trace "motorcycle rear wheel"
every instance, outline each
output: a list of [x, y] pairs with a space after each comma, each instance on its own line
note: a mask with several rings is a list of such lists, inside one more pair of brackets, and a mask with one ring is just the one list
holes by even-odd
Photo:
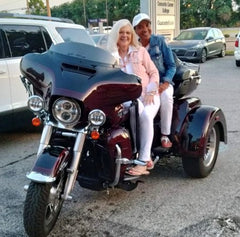
[[64, 200], [60, 197], [63, 191], [64, 185], [64, 181], [63, 176], [58, 183], [44, 184], [31, 181], [28, 189], [24, 206], [24, 214], [23, 212], [24, 224], [25, 230], [29, 237], [36, 237], [34, 236], [42, 237], [46, 237], [50, 232], [53, 228], [56, 222], [62, 207]]
[[219, 147], [220, 139], [220, 134], [218, 126], [216, 124], [211, 128], [207, 128], [209, 129], [207, 133], [206, 143], [204, 149], [204, 153], [202, 157], [196, 158], [186, 157], [182, 157], [182, 162], [184, 170], [189, 176], [196, 178], [203, 178], [208, 176], [211, 172], [215, 165], [217, 159]]

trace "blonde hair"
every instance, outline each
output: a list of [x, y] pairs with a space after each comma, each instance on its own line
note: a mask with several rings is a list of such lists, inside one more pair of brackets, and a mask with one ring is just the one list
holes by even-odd
[[107, 49], [112, 53], [118, 51], [118, 47], [117, 44], [119, 36], [120, 29], [123, 27], [128, 25], [130, 27], [132, 36], [131, 43], [131, 45], [137, 48], [139, 47], [139, 44], [137, 36], [132, 25], [129, 20], [125, 19], [120, 19], [122, 20], [117, 21], [114, 25], [110, 33], [108, 38]]

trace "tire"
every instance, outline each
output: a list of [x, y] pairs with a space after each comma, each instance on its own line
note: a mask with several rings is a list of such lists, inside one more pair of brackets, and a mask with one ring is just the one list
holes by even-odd
[[25, 230], [29, 237], [46, 237], [50, 232], [54, 226], [56, 222], [62, 207], [63, 199], [61, 199], [61, 195], [63, 191], [64, 185], [64, 179], [63, 177], [56, 183], [46, 184], [36, 183], [32, 181], [31, 182], [28, 189], [24, 206], [24, 211], [23, 215], [24, 221], [24, 226]]
[[236, 66], [239, 67], [240, 67], [240, 60], [236, 60]]
[[217, 125], [215, 125], [206, 133], [208, 134], [206, 139], [203, 156], [198, 158], [194, 157], [184, 157], [182, 158], [183, 166], [184, 169], [187, 174], [192, 177], [197, 178], [203, 178], [208, 176], [211, 172], [214, 167], [215, 164], [217, 159], [219, 147], [220, 137], [219, 129]]
[[223, 46], [219, 55], [217, 56], [221, 57], [225, 57], [226, 53], [226, 48], [223, 44]]
[[202, 63], [206, 62], [207, 58], [207, 52], [205, 48], [204, 48], [201, 53], [200, 63]]

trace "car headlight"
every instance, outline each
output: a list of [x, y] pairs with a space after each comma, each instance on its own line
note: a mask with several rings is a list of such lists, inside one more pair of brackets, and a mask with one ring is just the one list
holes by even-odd
[[39, 96], [34, 95], [30, 97], [29, 96], [28, 102], [28, 106], [30, 110], [34, 112], [38, 112], [42, 110], [44, 106], [44, 102], [42, 98]]
[[93, 110], [89, 113], [88, 118], [89, 122], [94, 125], [99, 126], [100, 126], [104, 124], [106, 120], [106, 116], [104, 112], [100, 110], [96, 109], [97, 110]]
[[81, 116], [81, 109], [78, 103], [74, 100], [69, 99], [67, 98], [61, 97], [55, 101], [52, 108], [52, 112], [55, 119], [66, 126], [70, 126], [68, 125], [74, 126], [79, 120]]

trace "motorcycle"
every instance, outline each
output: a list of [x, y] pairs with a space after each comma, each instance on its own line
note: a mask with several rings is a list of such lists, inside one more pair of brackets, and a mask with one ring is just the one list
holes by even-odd
[[[28, 235], [42, 237], [48, 235], [54, 226], [65, 200], [71, 200], [71, 192], [77, 180], [81, 187], [97, 191], [118, 188], [130, 191], [137, 187], [140, 177], [127, 175], [126, 170], [136, 164], [145, 165], [145, 163], [138, 160], [139, 136], [138, 112], [137, 99], [142, 93], [141, 80], [137, 76], [127, 74], [121, 71], [110, 53], [102, 49], [79, 43], [68, 42], [54, 45], [46, 52], [41, 54], [35, 53], [25, 55], [21, 61], [20, 67], [22, 75], [21, 79], [29, 95], [28, 104], [29, 109], [36, 115], [31, 122], [36, 126], [44, 123], [36, 160], [31, 171], [26, 175], [30, 182], [25, 188], [27, 192], [24, 207], [23, 217], [25, 230]], [[199, 73], [199, 66], [177, 60], [177, 72], [174, 78], [174, 104], [171, 134], [172, 148], [161, 148], [160, 137], [159, 116], [156, 116], [154, 123], [154, 138], [152, 148], [152, 156], [155, 163], [162, 157], [175, 156], [181, 157], [185, 172], [192, 177], [204, 178], [210, 174], [216, 162], [220, 141], [227, 142], [225, 117], [221, 109], [213, 106], [203, 105], [198, 97], [186, 97], [196, 89], [201, 80]], [[126, 101], [132, 101], [130, 108], [126, 109], [122, 104]]]

